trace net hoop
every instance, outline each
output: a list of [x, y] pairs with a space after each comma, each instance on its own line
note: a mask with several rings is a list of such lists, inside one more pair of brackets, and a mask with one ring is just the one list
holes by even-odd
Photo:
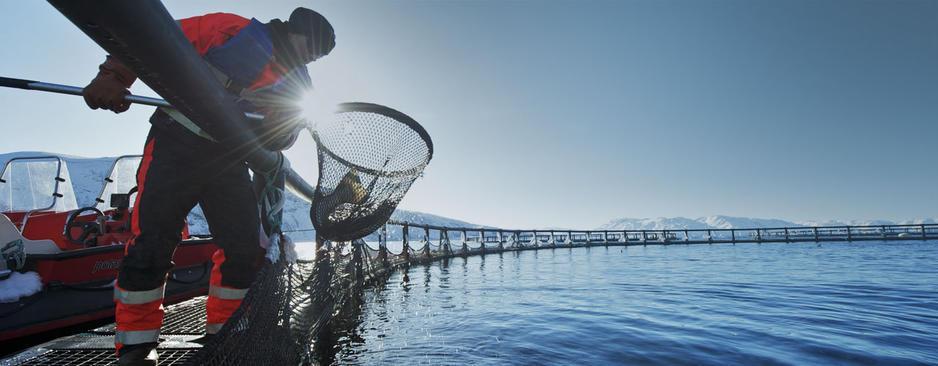
[[319, 159], [319, 176], [310, 211], [310, 216], [318, 237], [330, 241], [347, 241], [361, 238], [373, 232], [388, 220], [415, 180], [420, 177], [432, 158], [433, 144], [428, 132], [412, 118], [401, 112], [382, 105], [356, 102], [340, 104], [335, 111], [335, 123], [322, 126], [311, 134], [317, 144]]
[[314, 131], [312, 137], [321, 151], [337, 161], [348, 166], [354, 166], [358, 171], [376, 176], [392, 178], [406, 176], [410, 176], [421, 172], [432, 158], [434, 150], [433, 143], [428, 132], [422, 126], [409, 116], [401, 112], [386, 106], [371, 103], [357, 102], [341, 103], [337, 108], [336, 113], [362, 112], [382, 115], [403, 124], [411, 129], [419, 135], [422, 140], [426, 143], [428, 151], [427, 157], [423, 162], [409, 169], [401, 170], [387, 171], [371, 169], [352, 162], [334, 153], [325, 142], [321, 140], [318, 133]]

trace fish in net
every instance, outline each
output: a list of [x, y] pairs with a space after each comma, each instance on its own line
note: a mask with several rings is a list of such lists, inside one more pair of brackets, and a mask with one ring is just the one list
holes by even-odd
[[310, 216], [317, 233], [316, 258], [291, 262], [286, 259], [287, 250], [280, 250], [280, 260], [265, 263], [240, 307], [217, 334], [209, 340], [187, 363], [195, 365], [293, 365], [314, 363], [319, 350], [329, 346], [320, 340], [330, 334], [329, 326], [344, 313], [355, 313], [364, 284], [388, 273], [389, 265], [386, 254], [373, 251], [360, 239], [384, 226], [401, 200], [432, 158], [433, 146], [428, 133], [415, 120], [400, 112], [380, 105], [364, 103], [347, 103], [339, 106], [335, 119], [317, 127], [313, 135], [318, 147], [319, 177], [312, 201]]

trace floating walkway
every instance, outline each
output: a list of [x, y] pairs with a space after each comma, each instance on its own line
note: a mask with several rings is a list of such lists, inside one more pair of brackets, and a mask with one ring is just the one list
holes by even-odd
[[[704, 244], [826, 242], [895, 241], [938, 240], [938, 224], [861, 226], [762, 228], [752, 229], [605, 230], [511, 230], [484, 228], [457, 228], [392, 221], [378, 232], [376, 245], [359, 241], [350, 245], [334, 245], [331, 249], [337, 282], [331, 282], [333, 287], [352, 288], [349, 278], [357, 278], [367, 284], [385, 277], [393, 269], [414, 264], [465, 256], [514, 251], [569, 247]], [[0, 366], [25, 365], [112, 365], [115, 361], [113, 345], [114, 328], [113, 324], [48, 342], [0, 361]], [[160, 365], [190, 365], [201, 345], [193, 342], [203, 334], [205, 320], [204, 297], [200, 297], [167, 307], [160, 347]], [[354, 300], [347, 297], [337, 302], [336, 309]], [[388, 249], [389, 242], [394, 244], [394, 249]], [[354, 253], [362, 253], [358, 258]]]
[[938, 224], [854, 226], [792, 227], [737, 229], [672, 229], [650, 230], [516, 230], [477, 228], [456, 228], [391, 221], [382, 232], [394, 236], [394, 227], [401, 227], [400, 236], [405, 248], [409, 247], [415, 234], [425, 242], [437, 239], [442, 244], [451, 242], [449, 238], [457, 237], [463, 247], [500, 248], [531, 248], [600, 245], [705, 244], [825, 242], [883, 241], [938, 240]]

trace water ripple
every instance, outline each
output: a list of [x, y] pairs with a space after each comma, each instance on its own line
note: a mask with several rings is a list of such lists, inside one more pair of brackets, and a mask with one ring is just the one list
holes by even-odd
[[561, 249], [471, 257], [409, 269], [410, 282], [402, 284], [401, 274], [394, 275], [385, 289], [369, 294], [357, 329], [341, 338], [337, 364], [528, 365], [601, 365], [605, 364], [694, 365], [783, 365], [798, 364], [897, 365], [938, 364], [938, 243], [901, 243], [823, 244], [697, 245]]

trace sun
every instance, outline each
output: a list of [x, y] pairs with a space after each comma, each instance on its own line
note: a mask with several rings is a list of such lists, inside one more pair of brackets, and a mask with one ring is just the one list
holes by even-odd
[[309, 127], [315, 130], [317, 126], [320, 126], [328, 123], [334, 118], [334, 114], [336, 107], [336, 103], [330, 103], [324, 95], [311, 88], [303, 94], [298, 103], [302, 111], [302, 117], [306, 120]]

